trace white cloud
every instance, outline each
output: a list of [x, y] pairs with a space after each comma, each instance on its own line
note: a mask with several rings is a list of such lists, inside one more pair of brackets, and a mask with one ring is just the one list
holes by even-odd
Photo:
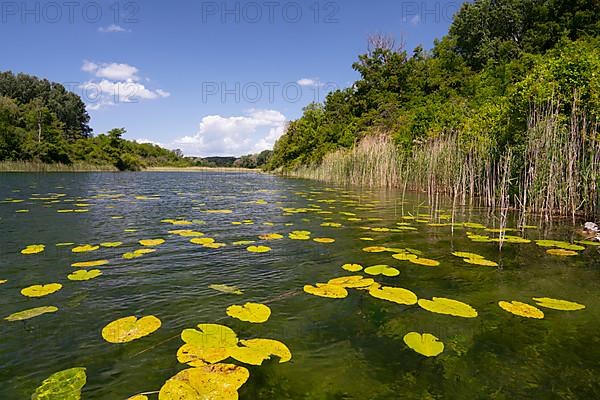
[[103, 79], [92, 79], [79, 86], [83, 93], [82, 97], [87, 104], [89, 110], [96, 110], [106, 106], [122, 103], [137, 103], [141, 100], [151, 100], [169, 97], [170, 93], [162, 89], [151, 89], [138, 82], [142, 79], [138, 76], [139, 70], [137, 67], [128, 64], [118, 63], [98, 63], [87, 60], [84, 60], [81, 70]]
[[130, 32], [130, 30], [128, 30], [116, 24], [112, 24], [106, 27], [102, 27], [98, 28], [98, 31], [104, 33], [113, 33], [126, 32]]
[[160, 146], [160, 147], [164, 147], [164, 145], [162, 143], [150, 140], [151, 139], [141, 138], [139, 139], [133, 139], [138, 143], [143, 144], [147, 143]]
[[277, 110], [266, 110], [252, 109], [247, 111], [245, 115], [226, 117], [219, 115], [209, 115], [202, 118], [197, 133], [191, 136], [185, 136], [178, 139], [173, 143], [173, 147], [180, 147], [185, 154], [199, 156], [224, 156], [229, 155], [238, 156], [246, 154], [255, 153], [271, 148], [275, 142], [283, 133], [286, 121], [286, 117]]
[[318, 80], [311, 78], [301, 78], [303, 79], [299, 79], [296, 83], [301, 86], [313, 86], [317, 84], [318, 84]]

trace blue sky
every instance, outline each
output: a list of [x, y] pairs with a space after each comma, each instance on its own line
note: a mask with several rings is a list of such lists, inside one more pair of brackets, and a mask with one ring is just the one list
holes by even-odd
[[420, 44], [429, 49], [435, 39], [444, 35], [461, 1], [395, 1], [391, 0], [287, 1], [132, 1], [98, 0], [94, 1], [51, 2], [1, 2], [0, 26], [3, 42], [0, 69], [32, 74], [68, 85], [86, 101], [95, 135], [116, 127], [126, 127], [126, 138], [158, 143], [170, 148], [181, 148], [186, 155], [240, 155], [269, 148], [282, 132], [286, 121], [300, 117], [303, 106], [314, 100], [322, 101], [330, 87], [348, 87], [359, 76], [350, 66], [366, 49], [366, 39], [370, 34], [383, 33], [392, 35], [411, 49]]

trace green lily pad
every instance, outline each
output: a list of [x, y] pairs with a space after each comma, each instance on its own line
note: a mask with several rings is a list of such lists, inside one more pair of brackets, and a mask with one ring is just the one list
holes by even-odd
[[79, 400], [81, 397], [81, 390], [86, 383], [87, 378], [86, 373], [86, 368], [80, 367], [75, 367], [58, 372], [53, 374], [42, 382], [42, 383], [34, 392], [31, 397], [32, 400]]
[[44, 306], [42, 307], [38, 307], [18, 312], [12, 314], [6, 317], [5, 316], [5, 320], [10, 321], [18, 321], [25, 320], [39, 316], [48, 313], [52, 313], [58, 311], [58, 308], [54, 306]]

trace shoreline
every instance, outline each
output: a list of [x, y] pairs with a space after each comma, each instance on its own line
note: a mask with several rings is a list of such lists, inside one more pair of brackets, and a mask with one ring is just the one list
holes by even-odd
[[266, 173], [259, 169], [244, 168], [232, 167], [148, 167], [142, 169], [141, 172], [231, 172], [243, 172]]

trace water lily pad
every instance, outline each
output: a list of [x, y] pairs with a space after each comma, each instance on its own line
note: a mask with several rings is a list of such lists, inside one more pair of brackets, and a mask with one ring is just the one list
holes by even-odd
[[4, 284], [8, 282], [8, 280], [2, 279], [0, 279], [0, 284]]
[[48, 313], [52, 313], [58, 311], [58, 308], [54, 306], [44, 306], [42, 307], [38, 307], [18, 312], [12, 314], [6, 317], [5, 316], [5, 320], [10, 321], [19, 321], [28, 319], [32, 318]]
[[350, 272], [357, 272], [362, 270], [364, 268], [359, 264], [354, 264], [349, 263], [342, 265], [342, 269], [346, 270]]
[[439, 261], [425, 258], [412, 258], [408, 260], [408, 261], [415, 264], [426, 266], [438, 266], [440, 265]]
[[227, 315], [240, 320], [243, 321], [255, 323], [261, 323], [266, 322], [271, 314], [271, 311], [269, 307], [263, 304], [247, 302], [243, 306], [237, 305], [232, 305], [228, 307], [226, 311]]
[[484, 266], [488, 266], [497, 267], [498, 265], [496, 262], [482, 258], [464, 258], [463, 261], [470, 264]]
[[376, 265], [368, 267], [364, 269], [364, 272], [370, 275], [382, 275], [386, 276], [391, 277], [397, 276], [400, 273], [398, 269], [391, 267], [387, 265], [382, 264], [380, 265]]
[[544, 318], [544, 313], [537, 308], [528, 304], [516, 301], [509, 302], [503, 301], [497, 302], [501, 308], [515, 315], [530, 318], [540, 319]]
[[118, 247], [122, 245], [122, 242], [118, 241], [114, 242], [105, 242], [100, 244], [100, 246], [110, 248]]
[[231, 286], [223, 284], [212, 284], [208, 286], [208, 287], [214, 290], [220, 291], [220, 292], [239, 295], [244, 294], [242, 293], [244, 292], [235, 286]]
[[419, 306], [424, 309], [431, 312], [467, 318], [475, 318], [478, 314], [476, 310], [471, 306], [457, 300], [439, 297], [433, 297], [432, 300], [424, 299], [419, 299], [418, 302]]
[[212, 324], [199, 324], [196, 329], [184, 329], [181, 334], [181, 339], [186, 343], [178, 350], [178, 361], [194, 366], [199, 366], [208, 363], [214, 363], [219, 362], [229, 357], [232, 348], [237, 346], [238, 341], [236, 333], [230, 328], [224, 325]]
[[243, 363], [254, 365], [261, 365], [264, 360], [269, 359], [273, 356], [279, 357], [281, 363], [291, 360], [292, 355], [288, 347], [283, 343], [279, 341], [270, 339], [252, 339], [248, 340], [241, 340], [239, 343], [243, 346], [239, 346], [232, 349], [231, 353], [231, 357]]
[[310, 236], [308, 235], [303, 235], [291, 233], [289, 233], [288, 236], [290, 239], [295, 240], [310, 240]]
[[545, 297], [540, 298], [532, 298], [537, 304], [539, 306], [556, 310], [569, 311], [574, 311], [584, 309], [587, 307], [585, 305], [570, 301], [551, 298]]
[[58, 372], [53, 374], [42, 382], [42, 383], [34, 392], [31, 397], [32, 400], [78, 400], [81, 396], [81, 391], [87, 380], [86, 373], [86, 368], [80, 367], [75, 367]]
[[260, 246], [251, 246], [247, 247], [247, 251], [254, 253], [263, 253], [268, 252], [272, 249], [270, 247], [266, 246], [258, 245]]
[[322, 243], [326, 244], [335, 242], [335, 239], [331, 238], [322, 237], [318, 237], [313, 239], [313, 241], [320, 243]]
[[438, 355], [442, 353], [444, 349], [444, 344], [435, 336], [431, 334], [427, 333], [421, 334], [417, 332], [410, 332], [405, 335], [403, 339], [407, 346], [416, 352], [423, 355], [427, 357], [433, 357]]
[[94, 267], [102, 266], [107, 264], [110, 262], [107, 260], [97, 260], [93, 261], [90, 261], [73, 263], [71, 266], [74, 267], [79, 267], [83, 268]]
[[139, 240], [139, 244], [143, 246], [146, 246], [151, 247], [160, 245], [166, 242], [164, 241], [166, 240], [158, 238], [160, 239], [147, 239]]
[[79, 270], [72, 273], [67, 276], [68, 279], [74, 281], [84, 281], [92, 279], [102, 275], [102, 271], [97, 269], [93, 269], [91, 270]]
[[415, 293], [407, 289], [395, 287], [383, 287], [379, 288], [378, 285], [373, 285], [369, 290], [370, 295], [376, 298], [385, 300], [400, 304], [407, 305], [413, 305], [417, 303], [418, 299]]
[[387, 248], [383, 246], [371, 246], [361, 249], [364, 250], [362, 251], [375, 253], [387, 251]]
[[127, 400], [148, 400], [148, 397], [146, 395], [142, 394], [139, 394], [132, 396], [126, 399]]
[[467, 252], [456, 251], [451, 253], [452, 255], [465, 259], [484, 259], [485, 257], [475, 253]]
[[42, 297], [54, 293], [58, 291], [62, 288], [62, 284], [56, 283], [50, 283], [52, 284], [38, 285], [33, 285], [22, 289], [21, 294], [28, 297]]
[[75, 253], [87, 252], [94, 251], [100, 248], [101, 247], [97, 245], [93, 245], [85, 244], [87, 245], [83, 245], [77, 246], [71, 249], [72, 252]]
[[354, 276], [347, 276], [330, 279], [326, 284], [333, 285], [337, 285], [346, 288], [366, 288], [371, 286], [375, 281], [371, 278], [365, 278], [359, 275]]
[[551, 240], [536, 240], [536, 244], [543, 247], [555, 247], [566, 250], [571, 250], [575, 251], [584, 250], [585, 248], [586, 247], [582, 246], [563, 241]]
[[238, 395], [237, 390], [246, 382], [249, 377], [249, 371], [243, 367], [231, 364], [212, 364], [199, 367], [186, 369], [181, 371], [171, 378], [167, 380], [160, 390], [158, 398], [162, 400], [238, 400]]
[[111, 322], [102, 329], [102, 336], [107, 342], [114, 343], [124, 343], [132, 341], [148, 335], [159, 329], [161, 325], [161, 320], [152, 315], [139, 318], [132, 316], [124, 317]]
[[318, 283], [314, 286], [310, 285], [304, 285], [303, 290], [307, 293], [322, 297], [333, 298], [343, 298], [347, 297], [348, 293], [346, 289], [338, 285], [326, 284]]
[[202, 245], [210, 244], [215, 242], [215, 240], [214, 238], [206, 237], [200, 237], [202, 238], [196, 237], [196, 238], [189, 239], [191, 243]]
[[546, 253], [557, 256], [574, 256], [579, 254], [576, 251], [563, 249], [559, 248], [560, 249], [550, 249], [546, 250]]
[[392, 257], [398, 260], [404, 261], [408, 261], [417, 259], [418, 257], [417, 255], [409, 253], [396, 253], [392, 255]]
[[265, 234], [259, 235], [259, 238], [263, 240], [275, 240], [282, 239], [283, 237], [283, 235], [276, 233], [267, 233], [269, 234]]
[[28, 255], [32, 254], [36, 254], [44, 251], [45, 247], [45, 245], [37, 244], [39, 245], [27, 245], [25, 249], [21, 250], [21, 254]]

